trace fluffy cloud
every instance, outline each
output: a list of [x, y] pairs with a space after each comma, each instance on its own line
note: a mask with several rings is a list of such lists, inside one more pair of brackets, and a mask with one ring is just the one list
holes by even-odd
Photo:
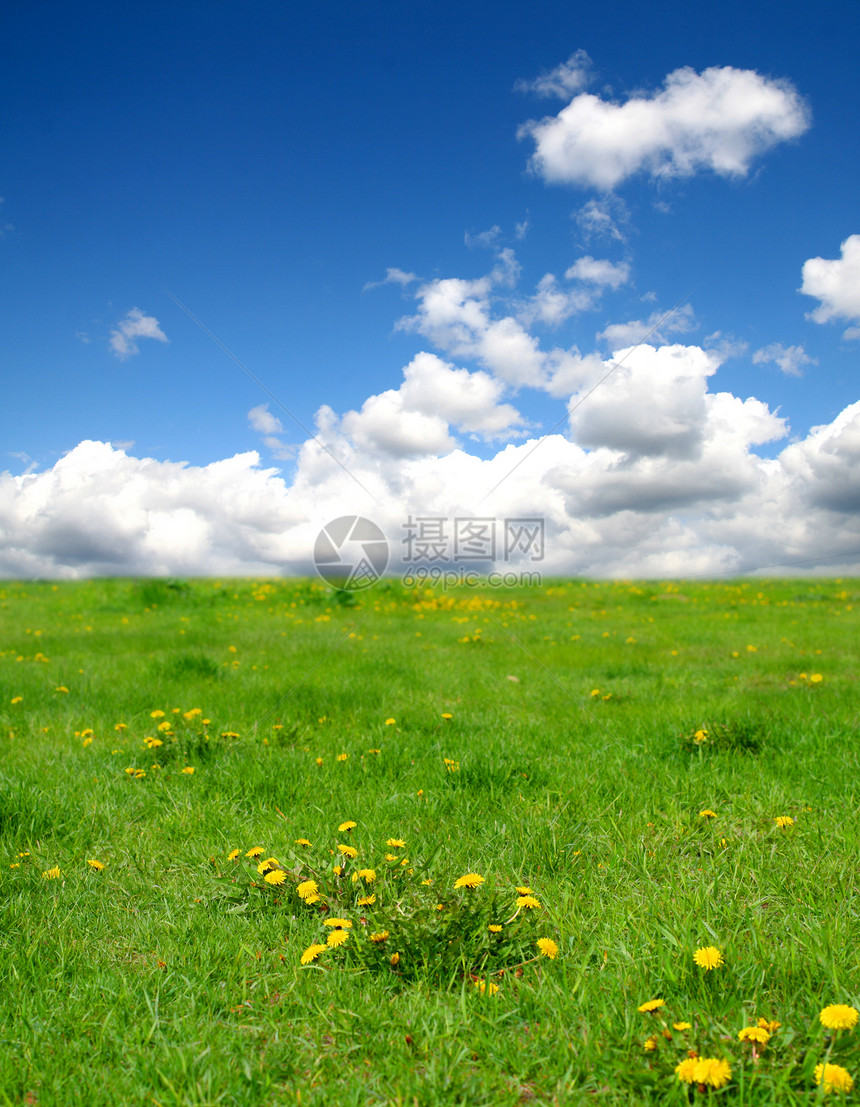
[[706, 169], [723, 176], [745, 176], [754, 158], [780, 142], [799, 136], [809, 127], [809, 112], [790, 82], [765, 78], [754, 71], [714, 66], [699, 74], [687, 66], [669, 74], [660, 90], [652, 94], [631, 96], [625, 103], [616, 103], [582, 92], [555, 116], [525, 123], [518, 134], [533, 139], [536, 147], [529, 166], [549, 183], [571, 184], [609, 191], [634, 174], [645, 171], [655, 178], [685, 177]]
[[783, 373], [790, 376], [802, 377], [804, 365], [817, 364], [817, 360], [807, 355], [802, 345], [786, 347], [779, 343], [773, 343], [754, 352], [752, 358], [753, 364], [776, 364]]
[[645, 320], [631, 320], [625, 323], [611, 324], [596, 335], [597, 341], [602, 340], [609, 349], [616, 350], [641, 342], [647, 338], [653, 338], [657, 341], [665, 342], [669, 334], [687, 333], [695, 327], [694, 311], [688, 302], [670, 313], [658, 310], [654, 312]]
[[[486, 374], [469, 374], [425, 352], [408, 365], [400, 389], [371, 398], [361, 411], [338, 416], [324, 407], [318, 415], [319, 440], [307, 440], [300, 449], [290, 485], [251, 452], [201, 467], [132, 456], [105, 443], [83, 442], [47, 471], [0, 478], [0, 576], [70, 577], [104, 574], [267, 574], [312, 572], [312, 548], [319, 529], [332, 518], [358, 511], [377, 521], [389, 536], [395, 568], [407, 516], [543, 517], [546, 522], [546, 559], [527, 567], [547, 573], [615, 576], [725, 573], [824, 557], [828, 571], [857, 572], [860, 562], [860, 402], [770, 459], [757, 455], [755, 446], [784, 437], [786, 424], [758, 400], [709, 390], [720, 359], [697, 346], [639, 346], [571, 418], [571, 439], [556, 433], [505, 446], [485, 460], [453, 444], [448, 426], [501, 427], [498, 384]], [[583, 375], [608, 372], [613, 362], [577, 361]]]
[[[822, 301], [807, 317], [818, 323], [824, 323], [837, 318], [860, 322], [860, 235], [853, 235], [842, 242], [840, 259], [829, 260], [818, 257], [807, 260], [802, 269], [803, 282], [800, 292]], [[860, 328], [854, 327], [845, 332], [845, 338], [860, 338]]]
[[460, 430], [488, 439], [514, 435], [524, 420], [512, 405], [500, 402], [504, 385], [483, 371], [470, 372], [453, 366], [432, 353], [420, 352], [404, 370], [404, 381], [400, 388], [369, 397], [360, 410], [347, 412], [339, 420], [330, 409], [325, 409], [323, 428], [327, 433], [345, 437], [368, 455], [387, 455], [398, 458], [436, 456], [455, 450], [457, 443], [450, 433], [449, 424]]
[[168, 339], [159, 326], [158, 320], [154, 317], [145, 315], [139, 308], [134, 306], [110, 333], [110, 346], [112, 351], [120, 360], [124, 360], [128, 357], [140, 353], [136, 339], [147, 338], [167, 343]]
[[261, 404], [249, 410], [248, 415], [249, 425], [256, 431], [262, 434], [269, 435], [280, 434], [283, 430], [282, 422], [268, 410], [268, 404]]
[[607, 286], [616, 290], [629, 280], [630, 272], [628, 262], [614, 263], [604, 259], [595, 259], [589, 255], [585, 255], [577, 260], [565, 273], [566, 279], [571, 280], [575, 279], [601, 286]]

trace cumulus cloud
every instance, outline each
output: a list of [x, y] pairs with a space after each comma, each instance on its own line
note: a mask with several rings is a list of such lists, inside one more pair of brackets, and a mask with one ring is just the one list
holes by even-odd
[[[570, 436], [552, 434], [503, 445], [489, 459], [476, 456], [454, 440], [450, 427], [474, 426], [482, 434], [514, 420], [509, 410], [501, 414], [499, 383], [485, 373], [468, 374], [428, 352], [417, 355], [406, 369], [400, 389], [371, 398], [359, 411], [340, 415], [325, 407], [317, 414], [319, 437], [301, 445], [290, 484], [251, 451], [205, 466], [135, 457], [106, 443], [84, 441], [47, 471], [0, 477], [0, 576], [80, 577], [97, 574], [266, 574], [310, 572], [315, 535], [331, 519], [354, 511], [374, 519], [388, 535], [396, 568], [407, 517], [542, 517], [546, 526], [546, 557], [537, 567], [546, 574], [617, 576], [727, 573], [822, 557], [829, 572], [858, 572], [860, 564], [860, 402], [768, 459], [756, 453], [757, 446], [785, 438], [788, 425], [760, 401], [710, 389], [720, 362], [715, 352], [678, 344], [639, 347], [571, 417]], [[613, 362], [572, 354], [570, 372], [590, 379], [612, 368]]]
[[635, 173], [644, 172], [655, 178], [687, 177], [705, 169], [730, 178], [746, 175], [753, 160], [778, 143], [797, 137], [809, 127], [809, 111], [789, 81], [766, 78], [754, 71], [725, 67], [712, 67], [699, 73], [686, 66], [667, 75], [663, 88], [653, 93], [634, 95], [621, 104], [581, 92], [555, 116], [525, 123], [518, 134], [536, 142], [529, 166], [549, 183], [569, 184], [610, 191]]
[[604, 259], [595, 259], [589, 255], [585, 255], [577, 260], [565, 273], [566, 279], [571, 280], [575, 279], [601, 286], [606, 286], [616, 290], [629, 280], [630, 272], [628, 262], [613, 263]]
[[347, 412], [339, 420], [329, 409], [325, 409], [324, 425], [327, 432], [343, 436], [369, 455], [402, 458], [438, 455], [450, 452], [458, 446], [450, 426], [488, 440], [517, 434], [524, 420], [512, 405], [500, 402], [504, 385], [483, 371], [469, 372], [444, 361], [434, 354], [422, 351], [404, 368], [404, 381], [400, 388], [369, 397], [360, 410]]
[[281, 421], [268, 410], [268, 404], [261, 404], [249, 410], [247, 417], [251, 428], [262, 434], [268, 435], [279, 434], [284, 430]]
[[790, 376], [802, 377], [804, 365], [816, 364], [818, 360], [807, 355], [802, 345], [786, 347], [779, 343], [773, 343], [765, 347], [757, 350], [753, 353], [752, 360], [754, 364], [776, 364], [783, 373]]
[[687, 333], [696, 326], [692, 305], [685, 303], [670, 314], [659, 310], [652, 312], [646, 320], [631, 320], [625, 323], [611, 324], [597, 334], [596, 338], [603, 341], [608, 348], [614, 351], [641, 342], [647, 338], [666, 343], [668, 335]]
[[154, 317], [145, 315], [142, 310], [134, 306], [110, 333], [110, 346], [113, 353], [121, 360], [140, 353], [136, 340], [146, 338], [166, 343], [168, 339], [159, 326], [158, 320]]
[[[800, 292], [822, 301], [807, 317], [818, 323], [824, 323], [837, 318], [860, 322], [860, 235], [851, 235], [841, 245], [841, 258], [830, 260], [818, 257], [807, 260], [802, 267], [803, 282]], [[860, 328], [852, 327], [845, 332], [844, 338], [860, 338]]]
[[592, 64], [587, 52], [581, 49], [571, 54], [567, 61], [531, 80], [519, 79], [514, 86], [517, 91], [532, 92], [542, 97], [557, 97], [566, 98], [586, 87], [590, 81]]

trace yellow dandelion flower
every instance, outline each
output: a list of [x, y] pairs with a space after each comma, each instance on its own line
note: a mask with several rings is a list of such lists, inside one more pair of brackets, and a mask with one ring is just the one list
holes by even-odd
[[392, 968], [396, 967], [400, 961], [400, 952], [395, 952], [390, 958], [390, 964]]
[[301, 964], [307, 964], [316, 960], [320, 953], [324, 952], [328, 947], [324, 944], [312, 944], [303, 952], [301, 959]]
[[714, 1088], [719, 1088], [726, 1084], [731, 1077], [731, 1065], [726, 1059], [699, 1058], [696, 1064], [695, 1075], [694, 1079], [696, 1083], [710, 1086]]
[[353, 925], [350, 920], [341, 918], [330, 918], [324, 920], [324, 925], [328, 927], [340, 929], [351, 929]]
[[517, 886], [516, 889], [517, 893], [521, 896], [533, 894], [533, 890], [527, 886]]
[[55, 692], [60, 693], [64, 693], [68, 694], [69, 690], [66, 686], [59, 686], [55, 688]]
[[318, 885], [314, 880], [302, 881], [296, 886], [296, 891], [300, 898], [305, 899], [305, 900], [310, 896], [316, 895], [318, 891]]
[[331, 948], [336, 948], [344, 944], [348, 939], [348, 932], [342, 929], [338, 929], [329, 933], [327, 937], [327, 946]]
[[814, 673], [810, 675], [809, 680], [811, 683], [815, 683], [822, 682], [823, 678], [822, 674], [818, 673]]
[[820, 1021], [826, 1028], [835, 1030], [850, 1029], [858, 1024], [858, 1011], [852, 1006], [841, 1004], [826, 1006], [820, 1013]]
[[758, 1026], [768, 1031], [771, 1035], [777, 1031], [781, 1026], [781, 1022], [774, 1020], [769, 1020], [760, 1016], [757, 1021]]
[[533, 896], [529, 895], [525, 895], [517, 898], [516, 905], [519, 908], [534, 909], [541, 909], [542, 907], [541, 903]]
[[767, 1045], [770, 1038], [770, 1034], [768, 1030], [759, 1026], [747, 1026], [740, 1030], [738, 1034], [738, 1039], [743, 1042], [750, 1041], [763, 1046]]
[[496, 934], [502, 932], [503, 928], [500, 924], [489, 924], [488, 928], [489, 932]]
[[376, 902], [376, 898], [375, 894], [365, 895], [361, 897], [356, 901], [359, 906], [365, 906], [372, 905]]
[[398, 856], [390, 853], [386, 853], [385, 856], [385, 860], [391, 862], [395, 862], [399, 860]]
[[494, 995], [498, 993], [499, 989], [497, 985], [491, 981], [487, 982], [483, 980], [474, 980], [474, 985], [481, 994], [485, 994]]
[[250, 859], [254, 859], [262, 855], [265, 851], [264, 847], [260, 846], [255, 846], [250, 849], [246, 852], [245, 857]]
[[387, 718], [385, 721], [385, 725], [396, 725], [396, 719], [392, 717], [393, 718]]
[[456, 880], [454, 884], [454, 889], [465, 888], [474, 889], [485, 882], [485, 878], [479, 874], [475, 873], [467, 873]]
[[708, 819], [716, 817], [716, 812], [710, 809], [704, 809], [699, 812], [699, 817]]
[[273, 870], [265, 874], [264, 879], [268, 884], [275, 886], [283, 884], [286, 879], [286, 875], [282, 869], [274, 869]]
[[97, 871], [102, 871], [105, 867], [104, 863], [96, 859], [88, 859], [87, 864], [92, 868]]
[[774, 821], [777, 827], [784, 830], [794, 825], [794, 819], [790, 816], [779, 816], [774, 818]]
[[698, 1059], [688, 1057], [679, 1063], [674, 1070], [680, 1081], [690, 1084], [696, 1081], [696, 1068], [698, 1063]]
[[558, 952], [558, 946], [556, 942], [548, 938], [539, 938], [536, 943], [542, 955], [550, 959], [556, 959]]
[[150, 713], [150, 717], [154, 719], [160, 718], [164, 717], [165, 713], [163, 710], [157, 709]]
[[314, 904], [320, 901], [320, 896], [316, 894], [312, 894], [304, 897], [304, 904], [309, 906]]
[[391, 838], [386, 841], [386, 845], [392, 848], [397, 848], [402, 849], [406, 847], [405, 841], [400, 839], [395, 838]]
[[59, 879], [62, 875], [60, 868], [56, 866], [48, 870], [42, 872], [42, 877], [48, 879]]
[[11, 698], [11, 704], [17, 704], [23, 701], [23, 696], [19, 695]]
[[656, 1035], [652, 1035], [644, 1041], [643, 1045], [644, 1051], [654, 1051], [657, 1049], [658, 1039]]
[[665, 1006], [665, 1001], [661, 998], [660, 998], [647, 1001], [638, 1007], [638, 1011], [641, 1013], [651, 1013]]
[[369, 939], [371, 942], [378, 943], [384, 942], [389, 936], [389, 931], [385, 930], [369, 935]]
[[268, 859], [267, 859], [260, 862], [257, 866], [257, 870], [258, 874], [262, 876], [269, 871], [273, 867]]
[[140, 779], [145, 778], [146, 772], [137, 768], [134, 772], [134, 779]]
[[835, 1091], [849, 1093], [853, 1087], [853, 1079], [847, 1070], [840, 1065], [828, 1063], [820, 1063], [814, 1070], [815, 1081], [818, 1086], [823, 1083], [825, 1092]]
[[234, 861], [238, 859], [240, 855], [240, 850], [237, 848], [230, 851], [227, 856], [227, 860]]
[[295, 839], [295, 844], [300, 845], [306, 847], [310, 847], [311, 843], [308, 839], [304, 838]]
[[447, 712], [443, 712], [441, 715], [442, 719], [449, 720], [453, 718], [452, 714]]
[[333, 872], [335, 876], [341, 876], [343, 872], [343, 866], [336, 864], [333, 868]]
[[360, 869], [355, 875], [359, 878], [369, 883], [375, 882], [377, 878], [377, 875], [374, 869], [364, 868], [366, 869]]
[[338, 833], [351, 831], [353, 829], [357, 826], [356, 822], [352, 821], [346, 821], [339, 825], [338, 829]]
[[337, 755], [337, 760], [340, 762], [344, 762], [348, 760], [349, 753], [345, 752]]
[[182, 774], [191, 775], [195, 772], [195, 768], [191, 766], [185, 766], [181, 771]]
[[673, 1028], [677, 1031], [685, 1031], [691, 1029], [692, 1025], [688, 1022], [683, 1021], [673, 1022]]
[[339, 844], [337, 846], [338, 851], [344, 856], [348, 858], [353, 859], [358, 856], [358, 851], [356, 848], [349, 845]]
[[704, 970], [709, 971], [724, 964], [722, 953], [715, 947], [709, 946], [698, 949], [694, 954], [694, 960], [696, 964]]
[[318, 766], [322, 766], [323, 762], [323, 760], [320, 756], [315, 759]]
[[169, 721], [165, 721], [157, 724], [157, 729], [161, 732], [171, 732], [171, 725]]

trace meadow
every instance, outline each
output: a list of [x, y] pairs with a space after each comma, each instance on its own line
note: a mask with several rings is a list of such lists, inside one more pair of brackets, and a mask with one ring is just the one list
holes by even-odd
[[347, 597], [311, 580], [8, 582], [0, 586], [0, 951], [0, 1104], [312, 1105], [777, 1104], [840, 1102], [860, 1073], [860, 928], [858, 924], [858, 580], [807, 578], [684, 582], [551, 581], [531, 588], [411, 589], [389, 580]]

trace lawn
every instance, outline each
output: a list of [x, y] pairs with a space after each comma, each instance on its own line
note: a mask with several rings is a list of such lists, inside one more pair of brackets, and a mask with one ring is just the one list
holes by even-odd
[[0, 936], [5, 986], [0, 994], [0, 1104], [53, 1105], [483, 1105], [728, 1103], [790, 1105], [838, 1100], [849, 1075], [859, 1077], [860, 931], [858, 924], [858, 580], [806, 579], [705, 582], [548, 582], [533, 588], [410, 589], [392, 580], [346, 597], [310, 580], [8, 582], [0, 587]]

